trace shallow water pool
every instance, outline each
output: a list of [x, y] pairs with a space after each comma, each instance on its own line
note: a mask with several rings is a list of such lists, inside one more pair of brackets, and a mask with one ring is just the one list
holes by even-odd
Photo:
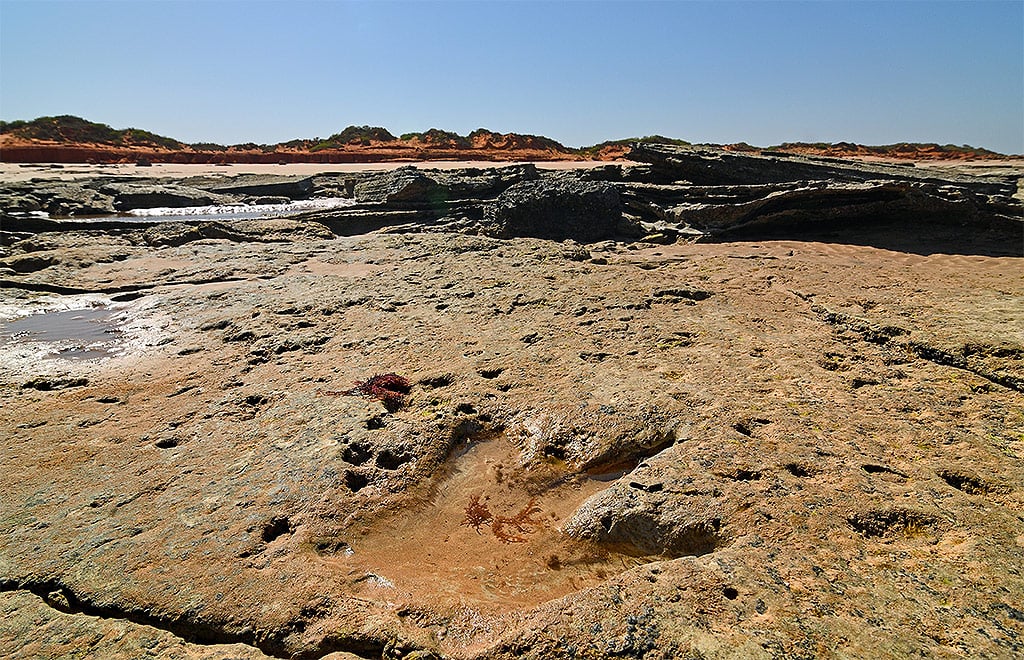
[[113, 347], [122, 332], [118, 326], [120, 319], [116, 311], [105, 306], [83, 309], [54, 311], [26, 316], [0, 324], [0, 344], [21, 343], [39, 343], [49, 349], [47, 357], [80, 360], [98, 359], [111, 356]]

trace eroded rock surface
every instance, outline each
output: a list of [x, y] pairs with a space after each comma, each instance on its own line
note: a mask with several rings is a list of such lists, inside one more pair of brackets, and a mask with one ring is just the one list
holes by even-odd
[[621, 235], [621, 206], [617, 190], [608, 183], [590, 182], [564, 176], [554, 180], [523, 182], [508, 188], [485, 210], [485, 233], [499, 238], [532, 237], [562, 240], [572, 239], [584, 242], [593, 242]]
[[[0, 314], [111, 307], [109, 355], [98, 359], [46, 357], [46, 345], [0, 331], [0, 426], [6, 483], [0, 506], [0, 653], [14, 657], [176, 657], [415, 658], [686, 657], [1011, 657], [1022, 654], [1024, 456], [1024, 271], [1012, 245], [927, 231], [894, 239], [887, 223], [855, 223], [827, 237], [671, 243], [670, 229], [711, 232], [681, 211], [646, 241], [481, 237], [484, 204], [532, 175], [520, 169], [422, 175], [474, 202], [363, 206], [363, 213], [407, 212], [406, 221], [368, 234], [338, 235], [328, 217], [33, 232], [5, 227]], [[737, 219], [772, 208], [758, 184], [642, 183], [655, 168], [605, 168], [574, 177], [601, 181], [627, 200], [638, 185], [667, 210], [679, 194], [738, 197]], [[411, 384], [387, 405], [356, 384], [392, 372]], [[354, 188], [337, 175], [312, 179], [336, 192]], [[978, 221], [1011, 222], [975, 199]]]

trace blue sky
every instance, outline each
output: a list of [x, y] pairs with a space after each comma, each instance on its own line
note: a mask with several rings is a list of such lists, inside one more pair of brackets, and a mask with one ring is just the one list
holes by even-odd
[[851, 141], [870, 144], [910, 141], [969, 144], [1011, 153], [1024, 153], [1024, 2], [422, 2], [94, 1], [0, 0], [0, 118], [9, 120], [70, 113], [119, 128], [138, 127], [187, 141], [268, 142], [328, 135], [354, 123], [384, 126], [396, 134], [436, 127], [465, 134], [477, 128], [546, 135], [571, 146], [657, 133], [698, 142], [747, 142], [762, 146], [787, 141]]

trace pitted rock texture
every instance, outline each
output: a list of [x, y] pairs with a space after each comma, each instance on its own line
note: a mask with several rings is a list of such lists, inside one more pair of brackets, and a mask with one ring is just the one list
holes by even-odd
[[[666, 235], [588, 243], [422, 231], [341, 236], [324, 233], [325, 224], [292, 218], [281, 224], [181, 241], [145, 241], [173, 227], [4, 233], [4, 264], [37, 255], [38, 262], [3, 274], [0, 311], [5, 314], [106, 305], [119, 311], [114, 356], [98, 360], [45, 357], [27, 338], [0, 336], [0, 427], [6, 482], [0, 505], [0, 652], [17, 657], [209, 657], [382, 658], [1009, 657], [1021, 654], [1024, 476], [1024, 268], [995, 245], [926, 234], [898, 238], [911, 248], [893, 250], [887, 225], [851, 227], [828, 238], [658, 244]], [[393, 409], [356, 388], [369, 377], [390, 372], [407, 377], [411, 389]]]

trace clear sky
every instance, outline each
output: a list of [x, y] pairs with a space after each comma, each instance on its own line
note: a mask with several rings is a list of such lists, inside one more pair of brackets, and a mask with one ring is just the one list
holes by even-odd
[[1012, 153], [1024, 153], [1024, 2], [503, 2], [185, 1], [0, 1], [0, 118], [11, 120], [70, 113], [119, 128], [138, 127], [186, 141], [271, 143], [301, 137], [325, 137], [355, 123], [383, 126], [397, 134], [435, 127], [465, 134], [477, 128], [546, 135], [571, 146], [656, 133], [697, 142], [747, 142], [762, 146], [788, 141], [852, 141], [871, 145], [907, 141], [969, 144]]

